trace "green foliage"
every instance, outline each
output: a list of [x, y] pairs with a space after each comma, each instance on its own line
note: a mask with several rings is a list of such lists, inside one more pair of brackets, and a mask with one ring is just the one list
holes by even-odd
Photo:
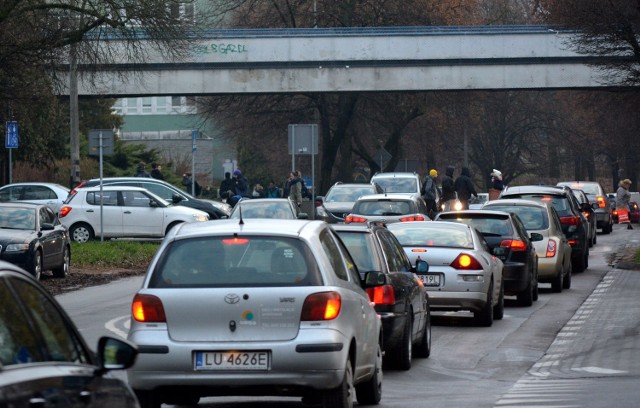
[[132, 241], [118, 241], [110, 240], [102, 242], [98, 240], [80, 244], [73, 241], [71, 250], [72, 256], [72, 267], [86, 269], [99, 268], [146, 269], [146, 268], [159, 247], [159, 243], [140, 242]]

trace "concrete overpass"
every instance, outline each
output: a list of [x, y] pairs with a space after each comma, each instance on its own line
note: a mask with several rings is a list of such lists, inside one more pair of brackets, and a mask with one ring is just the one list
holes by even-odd
[[[612, 86], [592, 64], [607, 62], [602, 58], [578, 54], [571, 49], [569, 41], [574, 33], [543, 26], [483, 26], [479, 27], [397, 27], [375, 28], [209, 30], [204, 38], [194, 39], [185, 59], [171, 62], [153, 50], [141, 64], [124, 58], [125, 52], [111, 65], [84, 64], [81, 60], [79, 67], [79, 95], [84, 96], [207, 95], [214, 94], [379, 91], [483, 90], [495, 89], [588, 88]], [[68, 84], [60, 93], [68, 94]], [[89, 70], [95, 76], [90, 80]]]

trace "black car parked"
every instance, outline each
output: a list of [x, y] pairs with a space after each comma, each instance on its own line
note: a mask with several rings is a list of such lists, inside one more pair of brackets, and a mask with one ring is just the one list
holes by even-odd
[[133, 408], [140, 407], [131, 388], [122, 380], [111, 376], [107, 373], [112, 370], [122, 370], [132, 366], [137, 356], [136, 346], [124, 340], [108, 337], [100, 337], [95, 354], [90, 350], [71, 320], [53, 297], [27, 272], [4, 261], [0, 261], [0, 384], [0, 407], [112, 407]]
[[[348, 249], [360, 273], [379, 271], [385, 273], [387, 280], [386, 285], [367, 290], [370, 298], [375, 304], [375, 309], [382, 319], [385, 355], [385, 364], [404, 370], [410, 370], [414, 344], [416, 345], [415, 356], [422, 358], [429, 357], [431, 349], [431, 327], [428, 295], [422, 283], [415, 275], [416, 269], [411, 264], [397, 238], [383, 226], [375, 224], [337, 224], [332, 227]], [[420, 266], [426, 270], [429, 266], [422, 260]]]
[[550, 203], [556, 210], [560, 218], [563, 231], [569, 242], [572, 248], [572, 272], [575, 273], [583, 272], [588, 266], [589, 251], [588, 222], [582, 213], [582, 211], [572, 191], [569, 187], [557, 186], [548, 186], [526, 185], [527, 186], [506, 187], [501, 194], [499, 198], [520, 198]]
[[538, 260], [533, 241], [543, 239], [542, 235], [536, 234], [531, 239], [519, 217], [513, 213], [500, 211], [482, 210], [467, 210], [463, 211], [442, 212], [436, 216], [436, 221], [448, 221], [461, 222], [473, 226], [480, 232], [491, 249], [493, 254], [502, 260], [504, 265], [503, 269], [504, 289], [505, 295], [515, 295], [519, 306], [530, 306], [538, 297]]
[[66, 227], [61, 224], [58, 218], [47, 205], [21, 202], [11, 202], [7, 203], [0, 203], [0, 259], [18, 266], [30, 272], [38, 281], [43, 271], [52, 270], [54, 276], [64, 278], [69, 270], [71, 253], [69, 232]]

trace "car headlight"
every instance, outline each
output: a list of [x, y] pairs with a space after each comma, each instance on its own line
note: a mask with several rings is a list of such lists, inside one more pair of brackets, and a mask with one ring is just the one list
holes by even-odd
[[460, 201], [456, 200], [456, 201], [454, 205], [454, 211], [455, 209], [457, 211], [462, 210], [462, 205]]
[[192, 216], [194, 220], [194, 221], [205, 222], [203, 221], [208, 221], [209, 219], [208, 215], [204, 214], [194, 214]]
[[316, 207], [316, 211], [318, 216], [322, 217], [326, 217], [327, 215], [326, 211], [325, 211], [324, 207], [318, 206], [320, 207]]
[[10, 244], [6, 246], [5, 252], [24, 252], [28, 251], [29, 247], [29, 243], [23, 243], [19, 244]]

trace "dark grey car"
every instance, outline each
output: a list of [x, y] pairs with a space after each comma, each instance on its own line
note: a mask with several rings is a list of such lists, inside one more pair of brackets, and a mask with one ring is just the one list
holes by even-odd
[[378, 185], [359, 183], [346, 183], [338, 182], [331, 187], [325, 196], [318, 196], [315, 200], [315, 219], [322, 220], [329, 223], [340, 223], [344, 222], [344, 217], [350, 213], [357, 199], [365, 195], [375, 194], [383, 192]]
[[105, 407], [139, 407], [138, 403], [132, 391], [125, 382], [109, 375], [107, 371], [132, 367], [138, 351], [134, 345], [126, 341], [105, 336], [99, 340], [96, 354], [92, 353], [68, 316], [57, 302], [28, 272], [0, 260], [0, 385], [0, 406], [15, 407], [59, 407], [70, 408]]

